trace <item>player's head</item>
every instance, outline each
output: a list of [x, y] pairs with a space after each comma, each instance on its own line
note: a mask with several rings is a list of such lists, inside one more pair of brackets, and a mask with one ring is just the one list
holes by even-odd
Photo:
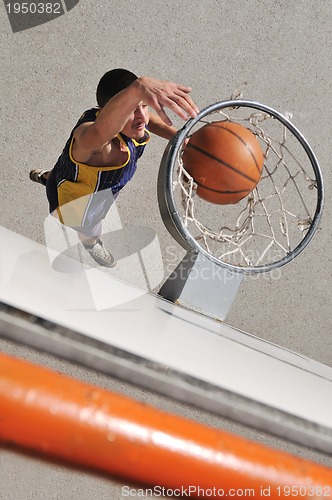
[[105, 106], [108, 101], [118, 93], [127, 87], [135, 81], [138, 77], [133, 73], [125, 69], [113, 69], [104, 74], [98, 83], [96, 95], [98, 105], [101, 107]]
[[[125, 69], [114, 69], [107, 72], [101, 79], [97, 87], [97, 102], [100, 107], [104, 107], [110, 99], [133, 83], [138, 77], [133, 73]], [[126, 135], [131, 138], [140, 141], [145, 135], [145, 127], [149, 121], [149, 114], [147, 105], [142, 102], [140, 102], [135, 110], [129, 118], [122, 131]]]

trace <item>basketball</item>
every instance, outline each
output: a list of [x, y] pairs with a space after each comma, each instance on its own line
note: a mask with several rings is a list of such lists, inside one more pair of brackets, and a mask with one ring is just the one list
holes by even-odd
[[228, 121], [218, 121], [205, 125], [193, 133], [183, 153], [183, 164], [185, 169], [194, 180], [197, 185], [197, 195], [202, 198], [214, 204], [235, 204], [248, 195], [255, 187], [260, 179], [264, 162], [264, 155], [260, 145], [254, 134], [247, 128], [237, 123]]

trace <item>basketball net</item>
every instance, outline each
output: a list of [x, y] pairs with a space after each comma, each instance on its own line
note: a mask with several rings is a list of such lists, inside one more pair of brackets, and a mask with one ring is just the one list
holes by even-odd
[[234, 121], [248, 127], [260, 142], [265, 158], [261, 179], [255, 189], [244, 199], [234, 205], [215, 205], [203, 200], [196, 195], [197, 184], [185, 169], [182, 161], [183, 147], [178, 154], [173, 180], [173, 194], [183, 224], [200, 247], [219, 261], [232, 266], [246, 269], [268, 266], [283, 259], [294, 251], [301, 243], [312, 224], [317, 210], [317, 174], [307, 153], [293, 132], [276, 118], [268, 113], [245, 106], [225, 108], [215, 111], [201, 119], [190, 131], [189, 137], [201, 126], [211, 122], [223, 120]]

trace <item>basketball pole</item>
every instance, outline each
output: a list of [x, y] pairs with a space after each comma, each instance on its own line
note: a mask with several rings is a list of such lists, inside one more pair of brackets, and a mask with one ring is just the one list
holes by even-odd
[[54, 459], [104, 473], [142, 485], [169, 489], [192, 497], [211, 496], [235, 496], [234, 492], [240, 492], [238, 496], [248, 495], [255, 497], [268, 496], [272, 499], [285, 498], [301, 491], [301, 498], [311, 498], [321, 496], [330, 496], [332, 489], [332, 470], [328, 468], [261, 445], [231, 434], [161, 411], [139, 402], [24, 361], [0, 353], [0, 442], [20, 447]]

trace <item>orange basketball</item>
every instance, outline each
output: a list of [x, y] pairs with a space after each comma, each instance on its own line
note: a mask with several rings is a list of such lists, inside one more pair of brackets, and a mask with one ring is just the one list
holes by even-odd
[[213, 204], [235, 204], [249, 194], [255, 187], [260, 179], [264, 161], [264, 155], [259, 143], [254, 134], [247, 128], [237, 123], [228, 121], [220, 121], [208, 124], [193, 133], [184, 151], [183, 158], [184, 167], [197, 184], [197, 195]]

